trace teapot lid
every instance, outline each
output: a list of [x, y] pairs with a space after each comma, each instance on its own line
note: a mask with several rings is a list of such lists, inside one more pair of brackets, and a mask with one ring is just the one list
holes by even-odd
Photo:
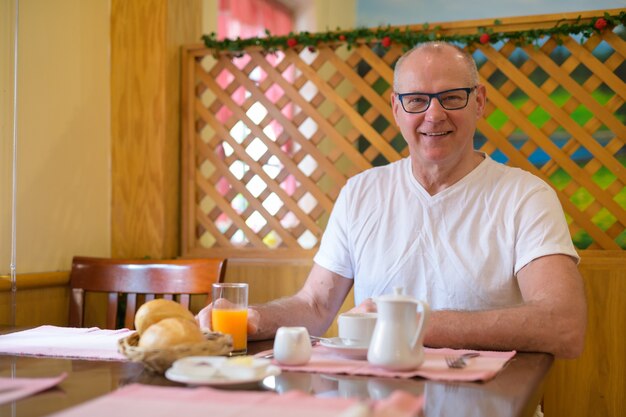
[[418, 300], [411, 296], [404, 294], [404, 287], [398, 286], [393, 287], [394, 294], [387, 294], [376, 297], [374, 301], [376, 302], [380, 301], [385, 302], [408, 302], [417, 303]]

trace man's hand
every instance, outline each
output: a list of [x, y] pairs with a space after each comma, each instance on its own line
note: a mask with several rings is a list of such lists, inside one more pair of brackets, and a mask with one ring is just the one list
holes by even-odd
[[377, 308], [372, 298], [367, 298], [369, 299], [364, 300], [360, 305], [355, 307], [348, 311], [348, 313], [358, 313], [377, 312]]
[[[196, 316], [196, 320], [199, 324], [201, 328], [205, 328], [212, 329], [212, 323], [211, 319], [212, 315], [213, 302], [202, 309]], [[248, 308], [247, 327], [247, 332], [248, 336], [253, 335], [258, 331], [260, 316], [258, 312], [252, 308]]]

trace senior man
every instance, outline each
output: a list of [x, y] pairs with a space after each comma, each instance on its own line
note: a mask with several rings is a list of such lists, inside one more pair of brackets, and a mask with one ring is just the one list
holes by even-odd
[[[562, 209], [554, 191], [543, 181], [527, 172], [498, 163], [472, 147], [477, 121], [483, 114], [487, 98], [485, 87], [479, 83], [478, 72], [472, 56], [454, 45], [442, 42], [429, 42], [418, 46], [403, 55], [396, 64], [391, 102], [394, 116], [410, 152], [410, 157], [382, 167], [372, 168], [348, 180], [336, 202], [311, 271], [303, 287], [293, 296], [250, 307], [248, 327], [250, 339], [272, 338], [279, 326], [305, 325], [312, 334], [322, 334], [331, 324], [349, 291], [354, 285], [356, 310], [376, 310], [371, 297], [392, 292], [393, 287], [402, 286], [409, 295], [428, 301], [432, 309], [424, 341], [426, 346], [441, 347], [549, 352], [563, 358], [576, 358], [583, 350], [586, 319], [586, 306], [582, 280], [577, 268], [578, 255], [574, 249]], [[210, 325], [209, 305], [197, 315], [201, 324]]]

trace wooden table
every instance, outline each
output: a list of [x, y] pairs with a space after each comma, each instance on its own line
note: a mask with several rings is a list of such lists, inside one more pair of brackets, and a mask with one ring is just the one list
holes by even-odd
[[[293, 389], [305, 390], [320, 396], [329, 396], [382, 398], [394, 390], [399, 389], [425, 396], [425, 407], [423, 415], [427, 417], [456, 416], [460, 417], [466, 415], [508, 417], [532, 416], [541, 398], [543, 382], [553, 362], [552, 355], [540, 353], [518, 353], [502, 372], [486, 383], [449, 383], [415, 379], [411, 380], [286, 372], [265, 382], [281, 392]], [[145, 371], [141, 364], [126, 362], [77, 360], [66, 359], [23, 357], [8, 355], [0, 355], [0, 377], [53, 377], [65, 372], [69, 375], [58, 387], [12, 403], [0, 405], [0, 417], [31, 417], [44, 416], [78, 404], [105, 394], [130, 383], [173, 386], [182, 385]], [[249, 353], [256, 353], [271, 347], [271, 341], [250, 343]]]

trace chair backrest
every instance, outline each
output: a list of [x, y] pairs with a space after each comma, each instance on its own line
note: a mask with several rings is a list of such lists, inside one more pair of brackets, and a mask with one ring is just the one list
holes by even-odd
[[[165, 260], [139, 260], [84, 257], [74, 257], [70, 274], [70, 302], [69, 325], [75, 327], [83, 327], [85, 291], [108, 293], [106, 317], [106, 328], [115, 330], [119, 306], [124, 311], [124, 327], [134, 329], [134, 314], [138, 306], [138, 294], [140, 303], [153, 299], [158, 295], [168, 299], [175, 299], [189, 309], [190, 294], [205, 294], [208, 300], [214, 282], [223, 282], [227, 263], [227, 259], [187, 259]], [[125, 306], [118, 302], [121, 294], [125, 294]]]

